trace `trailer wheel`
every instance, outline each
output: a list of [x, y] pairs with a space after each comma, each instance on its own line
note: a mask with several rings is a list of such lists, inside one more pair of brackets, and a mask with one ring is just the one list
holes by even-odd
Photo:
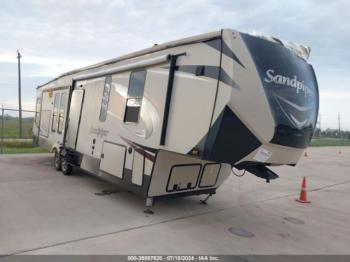
[[61, 163], [61, 169], [63, 174], [67, 176], [71, 175], [71, 174], [73, 170], [73, 166], [70, 164], [68, 162], [65, 158], [62, 158]]
[[62, 170], [61, 169], [61, 157], [59, 152], [55, 149], [54, 152], [54, 168], [58, 171]]

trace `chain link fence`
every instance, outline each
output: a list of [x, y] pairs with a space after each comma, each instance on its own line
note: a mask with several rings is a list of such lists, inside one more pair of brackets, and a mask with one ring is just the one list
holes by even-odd
[[[34, 140], [32, 130], [36, 115], [36, 111], [26, 110], [22, 110], [22, 123], [20, 126], [19, 115], [19, 109], [3, 108], [2, 106], [0, 114], [0, 154], [19, 153], [32, 153], [45, 152], [45, 150], [37, 146]], [[320, 114], [311, 144], [313, 146], [350, 146], [350, 114]], [[42, 132], [46, 132], [42, 127]], [[46, 112], [42, 112], [43, 116]], [[46, 119], [50, 119], [49, 115]]]
[[320, 113], [318, 117], [316, 128], [314, 132], [313, 138], [311, 142], [311, 146], [350, 146], [350, 115], [345, 113]]
[[320, 137], [344, 138], [346, 138], [350, 139], [350, 114], [348, 113], [320, 113], [318, 117], [317, 126], [315, 133], [315, 136]]
[[2, 106], [0, 114], [0, 154], [21, 153], [32, 153], [44, 151], [38, 147], [33, 139], [33, 132], [32, 130], [36, 112], [29, 110], [22, 110], [22, 121], [20, 121], [19, 116], [19, 110], [17, 109], [3, 108]]

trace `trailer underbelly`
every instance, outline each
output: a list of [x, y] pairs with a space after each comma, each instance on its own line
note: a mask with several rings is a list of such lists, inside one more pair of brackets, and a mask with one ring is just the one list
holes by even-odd
[[[144, 173], [142, 175], [142, 184], [137, 184], [133, 178], [135, 174], [132, 169], [123, 167], [123, 171], [121, 175], [112, 171], [108, 172], [101, 169], [101, 160], [87, 155], [81, 155], [79, 164], [81, 169], [112, 183], [122, 187], [134, 193], [147, 198], [169, 197], [187, 196], [191, 195], [210, 194], [214, 194], [216, 190], [229, 175], [231, 171], [230, 165], [221, 163], [215, 163], [206, 161], [189, 156], [160, 150], [157, 154], [152, 168], [152, 172], [148, 175]], [[116, 164], [119, 159], [115, 159]]]

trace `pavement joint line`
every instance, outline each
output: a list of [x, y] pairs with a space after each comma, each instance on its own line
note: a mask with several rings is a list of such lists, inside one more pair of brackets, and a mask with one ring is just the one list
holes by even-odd
[[329, 188], [340, 185], [346, 184], [350, 182], [350, 180], [346, 180], [346, 181], [341, 182], [329, 185], [327, 185], [317, 188], [309, 190], [307, 191], [310, 192], [319, 191], [324, 189]]
[[[91, 239], [103, 237], [139, 229], [146, 228], [171, 222], [182, 220], [189, 218], [202, 216], [203, 215], [222, 212], [227, 210], [244, 206], [248, 206], [253, 204], [262, 203], [285, 198], [298, 195], [298, 193], [292, 193], [280, 196], [271, 198], [248, 202], [236, 205], [233, 205], [222, 208], [210, 210], [203, 212], [186, 216], [177, 217], [154, 223], [137, 226], [132, 227], [111, 232], [78, 238], [70, 240], [59, 242], [47, 245], [34, 248], [16, 251], [12, 253], [3, 255], [0, 254], [0, 257], [5, 257], [23, 254], [33, 251], [37, 251], [43, 249], [60, 246], [77, 242]], [[345, 184], [350, 182], [350, 179], [345, 181], [341, 182], [316, 188], [308, 191], [309, 192], [319, 191], [323, 189]]]

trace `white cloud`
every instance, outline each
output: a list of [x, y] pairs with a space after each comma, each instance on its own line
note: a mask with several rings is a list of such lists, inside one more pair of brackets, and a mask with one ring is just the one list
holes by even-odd
[[160, 0], [148, 1], [124, 0], [73, 0], [65, 0], [58, 1], [52, 0], [22, 1], [2, 0], [0, 12], [0, 62], [16, 62], [15, 55], [16, 49], [20, 49], [23, 54], [23, 63], [40, 65], [30, 72], [30, 76], [56, 76], [66, 71], [114, 57], [163, 42], [223, 28], [233, 28], [247, 32], [256, 32], [311, 46], [311, 61], [317, 74], [321, 95], [321, 112], [340, 110], [350, 113], [350, 108], [345, 101], [344, 96], [333, 98], [331, 94], [340, 93], [347, 89], [350, 82], [350, 55], [348, 51], [350, 20], [348, 16], [350, 2], [345, 0], [333, 1], [305, 1], [297, 0], [288, 2], [275, 0], [260, 1], [228, 0], [190, 0], [180, 2], [176, 0], [164, 1]]
[[[2, 107], [8, 109], [18, 109], [18, 100], [14, 99], [7, 99], [5, 100], [0, 100], [0, 105], [1, 109]], [[35, 111], [35, 102], [31, 100], [25, 100], [23, 101], [22, 102], [22, 109], [24, 110]], [[7, 113], [9, 112], [5, 112], [5, 114]]]
[[338, 128], [338, 113], [340, 114], [341, 122], [341, 128], [345, 130], [350, 130], [350, 108], [349, 104], [350, 98], [350, 91], [341, 91], [337, 92], [331, 91], [324, 91], [320, 90], [320, 104], [319, 117], [321, 120], [322, 129], [327, 128]]
[[[33, 55], [29, 54], [24, 54], [26, 55], [22, 55], [21, 63], [25, 64], [26, 63], [36, 65], [40, 69], [36, 72], [32, 72], [29, 74], [24, 73], [28, 76], [34, 77], [37, 76], [56, 76], [62, 73], [81, 67], [95, 63], [100, 61], [89, 60], [87, 59], [73, 59], [57, 57], [46, 57]], [[13, 53], [12, 55], [8, 54], [0, 54], [0, 62], [13, 63], [15, 59]], [[18, 72], [13, 72], [16, 73]]]

